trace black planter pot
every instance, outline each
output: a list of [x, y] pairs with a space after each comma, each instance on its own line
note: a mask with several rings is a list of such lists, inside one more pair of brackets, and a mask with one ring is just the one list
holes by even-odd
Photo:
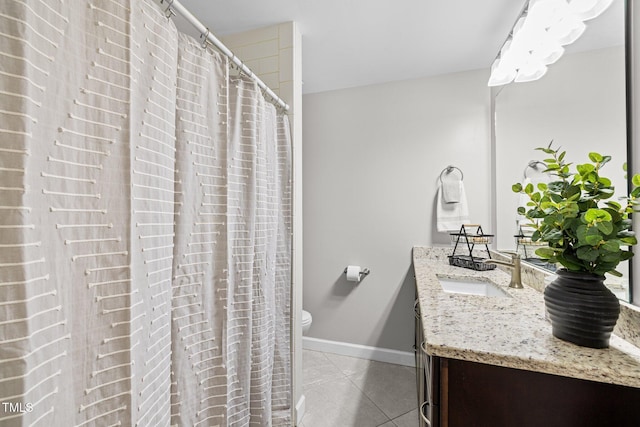
[[619, 299], [604, 285], [604, 277], [586, 273], [572, 272], [561, 268], [556, 272], [559, 276], [544, 289], [544, 298], [547, 311], [552, 324], [552, 332], [555, 337], [581, 346], [595, 348], [609, 348], [609, 340], [618, 318], [620, 311]]

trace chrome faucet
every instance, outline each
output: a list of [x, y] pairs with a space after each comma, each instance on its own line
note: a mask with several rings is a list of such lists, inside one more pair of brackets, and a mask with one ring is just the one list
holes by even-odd
[[501, 261], [502, 260], [488, 259], [483, 261], [484, 263], [489, 264], [502, 265], [507, 267], [512, 270], [511, 279], [509, 286], [511, 288], [522, 289], [523, 287], [521, 277], [521, 260], [520, 255], [516, 253], [512, 253], [512, 258], [511, 262]]

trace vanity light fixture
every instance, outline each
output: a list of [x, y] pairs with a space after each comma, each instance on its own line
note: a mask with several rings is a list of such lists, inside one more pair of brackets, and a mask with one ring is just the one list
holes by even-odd
[[573, 43], [582, 35], [586, 28], [584, 21], [595, 18], [605, 11], [614, 0], [529, 0], [517, 20], [491, 67], [491, 75], [487, 86], [499, 86], [514, 82], [524, 82], [536, 80], [542, 77], [547, 71], [547, 66], [557, 61], [564, 53], [563, 46]]

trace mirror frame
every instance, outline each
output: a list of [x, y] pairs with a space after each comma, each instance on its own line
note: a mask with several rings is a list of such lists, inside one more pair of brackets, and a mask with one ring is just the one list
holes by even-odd
[[[640, 150], [635, 152], [633, 145], [640, 146], [640, 76], [636, 75], [636, 71], [640, 72], [640, 15], [640, 7], [634, 7], [634, 1], [624, 0], [625, 70], [626, 114], [627, 185], [627, 192], [632, 188], [631, 179], [634, 173], [640, 173], [634, 166], [640, 163], [638, 157]], [[491, 151], [491, 183], [493, 190], [490, 197], [491, 215], [491, 230], [497, 230], [497, 181], [496, 160], [497, 152], [496, 129], [496, 98], [504, 86], [490, 87]], [[629, 302], [640, 306], [640, 301], [634, 303], [634, 295], [640, 295], [640, 284], [634, 283], [633, 277], [640, 277], [640, 260], [638, 256], [634, 256], [631, 260], [629, 267]], [[640, 215], [632, 215], [633, 225], [633, 230], [640, 230]], [[495, 239], [491, 249], [496, 250]]]
[[[640, 118], [638, 114], [640, 110], [640, 77], [636, 75], [640, 70], [640, 35], [638, 31], [640, 27], [640, 9], [630, 0], [625, 0], [625, 49], [627, 105], [627, 155], [628, 187], [631, 188], [631, 178], [633, 174], [640, 173], [636, 166], [640, 164], [640, 150], [634, 150], [640, 143]], [[640, 283], [636, 283], [632, 278], [640, 276], [640, 259], [635, 255], [631, 260], [629, 302], [636, 305], [640, 305], [640, 301], [634, 301], [634, 295], [640, 295]], [[633, 225], [633, 230], [640, 230], [640, 215], [632, 215]]]

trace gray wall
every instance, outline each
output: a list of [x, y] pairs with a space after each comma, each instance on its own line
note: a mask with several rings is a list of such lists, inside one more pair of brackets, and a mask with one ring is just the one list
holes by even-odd
[[[307, 95], [303, 96], [303, 137], [305, 144], [303, 159], [304, 260], [303, 306], [314, 315], [309, 337], [407, 351], [412, 351], [414, 282], [411, 264], [411, 250], [414, 245], [448, 244], [450, 237], [435, 230], [435, 199], [439, 173], [450, 163], [463, 170], [472, 221], [489, 226], [490, 204], [490, 98], [487, 86], [488, 71], [483, 70]], [[371, 268], [371, 274], [357, 285], [346, 281], [342, 271], [349, 263]]]
[[[612, 161], [603, 170], [603, 175], [611, 179], [616, 189], [616, 197], [624, 197], [626, 190], [626, 180], [622, 165], [627, 160], [626, 140], [624, 47], [620, 46], [567, 55], [550, 67], [548, 73], [541, 79], [534, 82], [505, 85], [496, 97], [496, 153], [497, 249], [514, 250], [516, 245], [513, 236], [517, 230], [516, 215], [519, 197], [511, 191], [511, 185], [516, 182], [522, 182], [524, 169], [530, 160], [540, 160], [550, 157], [534, 148], [548, 145], [552, 139], [555, 146], [567, 151], [567, 160], [575, 164], [588, 162], [588, 153], [593, 151], [612, 156]], [[530, 169], [528, 176], [536, 176]], [[619, 270], [628, 270], [628, 266]]]

